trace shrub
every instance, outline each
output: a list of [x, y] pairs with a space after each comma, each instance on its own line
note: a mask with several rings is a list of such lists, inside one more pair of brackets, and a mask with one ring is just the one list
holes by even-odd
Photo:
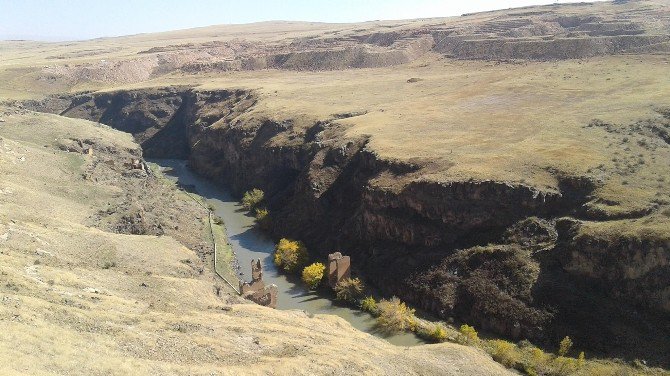
[[117, 259], [116, 252], [113, 250], [107, 250], [101, 252], [98, 257], [98, 265], [103, 269], [109, 269], [117, 266]]
[[335, 287], [336, 297], [339, 300], [354, 303], [363, 296], [364, 289], [364, 285], [362, 281], [358, 278], [351, 279], [346, 279], [339, 281]]
[[269, 211], [265, 208], [256, 208], [255, 211], [255, 216], [256, 224], [260, 227], [264, 229], [268, 229], [270, 224], [270, 222]]
[[560, 356], [553, 360], [554, 373], [560, 375], [568, 375], [576, 372], [577, 368], [577, 363], [576, 359], [567, 357]]
[[442, 342], [446, 340], [447, 336], [447, 331], [445, 327], [441, 324], [437, 323], [439, 324], [435, 324], [433, 329], [430, 333], [430, 338], [436, 342]]
[[567, 354], [570, 350], [573, 344], [573, 343], [569, 336], [565, 336], [561, 341], [559, 345], [559, 349], [558, 352], [559, 356], [563, 357], [567, 355]]
[[538, 348], [533, 348], [531, 351], [531, 359], [534, 364], [543, 364], [547, 362], [547, 356], [544, 352], [544, 351]]
[[523, 370], [529, 376], [539, 376], [536, 370], [531, 367], [527, 366], [525, 366]]
[[528, 375], [548, 374], [550, 358], [544, 351], [536, 347], [532, 347], [530, 351], [530, 355], [527, 363], [524, 368], [524, 369]]
[[370, 313], [374, 315], [378, 315], [378, 309], [376, 300], [371, 296], [368, 296], [361, 301], [361, 309]]
[[470, 326], [464, 323], [459, 329], [460, 335], [459, 342], [463, 344], [468, 344], [475, 345], [479, 344], [478, 334], [474, 327]]
[[577, 359], [577, 368], [582, 368], [585, 362], [585, 353], [582, 351], [581, 351]]
[[259, 189], [255, 188], [251, 190], [246, 192], [245, 192], [243, 196], [241, 201], [243, 207], [247, 210], [252, 210], [262, 202], [264, 198], [264, 192]]
[[447, 330], [442, 324], [438, 323], [433, 324], [431, 323], [422, 323], [417, 325], [416, 334], [421, 337], [429, 340], [435, 342], [442, 342], [446, 340], [447, 336]]
[[289, 273], [296, 272], [306, 264], [308, 257], [307, 250], [302, 242], [282, 238], [275, 248], [274, 261], [277, 266]]
[[311, 289], [316, 289], [320, 283], [324, 275], [325, 267], [322, 263], [317, 262], [310, 265], [304, 268], [302, 272], [302, 279], [307, 285]]
[[409, 329], [411, 329], [415, 324], [414, 310], [408, 307], [404, 302], [400, 301], [397, 297], [394, 297], [389, 300], [383, 299], [377, 304], [379, 314], [377, 321], [378, 326], [384, 330], [390, 332], [397, 332]]
[[516, 364], [517, 360], [516, 351], [514, 344], [504, 340], [497, 339], [490, 342], [492, 346], [491, 351], [491, 355], [495, 361], [496, 361], [507, 367], [510, 367]]

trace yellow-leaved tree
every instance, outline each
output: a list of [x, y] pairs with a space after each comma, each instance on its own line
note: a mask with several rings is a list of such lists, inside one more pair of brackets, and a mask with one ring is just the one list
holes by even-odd
[[263, 201], [264, 197], [264, 192], [259, 189], [255, 188], [246, 192], [245, 192], [243, 196], [241, 201], [243, 207], [247, 210], [251, 210], [255, 208]]
[[302, 242], [288, 239], [282, 238], [276, 246], [274, 256], [274, 261], [277, 266], [287, 272], [294, 273], [298, 271], [307, 263], [308, 257], [307, 249]]
[[377, 305], [378, 311], [377, 323], [381, 329], [390, 332], [397, 332], [405, 330], [411, 330], [416, 324], [416, 319], [414, 315], [414, 310], [409, 307], [397, 297], [393, 297], [391, 300], [382, 299]]
[[304, 268], [302, 272], [302, 279], [305, 284], [311, 289], [316, 289], [323, 279], [325, 268], [324, 264], [316, 262]]

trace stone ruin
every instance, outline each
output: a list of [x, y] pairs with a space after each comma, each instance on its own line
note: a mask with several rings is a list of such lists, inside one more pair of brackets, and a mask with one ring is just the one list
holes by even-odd
[[351, 278], [350, 263], [350, 256], [343, 256], [340, 252], [336, 252], [328, 255], [328, 278], [329, 286], [333, 288], [342, 280]]
[[250, 283], [241, 281], [239, 286], [241, 294], [243, 297], [258, 304], [272, 308], [276, 308], [278, 290], [276, 285], [273, 284], [266, 286], [262, 279], [262, 268], [261, 259], [251, 261], [252, 280]]

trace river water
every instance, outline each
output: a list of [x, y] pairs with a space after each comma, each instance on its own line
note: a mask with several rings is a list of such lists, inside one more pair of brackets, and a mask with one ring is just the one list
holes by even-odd
[[278, 296], [277, 309], [298, 309], [314, 314], [331, 314], [339, 316], [348, 321], [353, 327], [385, 339], [394, 345], [411, 346], [426, 343], [411, 332], [389, 335], [375, 329], [375, 318], [365, 312], [340, 305], [317, 292], [307, 290], [298, 279], [279, 273], [272, 260], [274, 242], [254, 226], [254, 218], [245, 212], [236, 200], [224, 189], [199, 176], [190, 170], [185, 160], [155, 159], [150, 161], [157, 164], [163, 169], [167, 177], [182, 184], [194, 187], [196, 193], [204, 198], [214, 209], [214, 213], [223, 219], [229, 241], [235, 253], [243, 274], [240, 278], [251, 281], [251, 259], [261, 259], [263, 266], [263, 279], [266, 284], [275, 284], [278, 288]]

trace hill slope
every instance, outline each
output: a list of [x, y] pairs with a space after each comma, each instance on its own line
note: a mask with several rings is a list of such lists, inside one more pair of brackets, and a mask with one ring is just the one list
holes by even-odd
[[515, 339], [529, 338], [552, 345], [569, 334], [577, 346], [594, 353], [670, 364], [670, 184], [670, 107], [669, 4], [666, 0], [538, 6], [440, 19], [374, 22], [358, 24], [267, 23], [216, 27], [71, 43], [2, 42], [1, 97], [39, 110], [98, 121], [134, 134], [148, 156], [189, 157], [192, 167], [240, 193], [255, 186], [265, 190], [273, 219], [273, 235], [303, 239], [316, 254], [323, 255], [336, 249], [352, 255], [363, 275], [388, 295], [395, 294], [442, 317], [455, 317]]
[[[204, 222], [207, 213], [165, 180], [122, 166], [139, 149], [129, 135], [88, 122], [13, 110], [0, 126], [0, 251], [2, 283], [0, 287], [0, 374], [212, 374], [308, 374], [323, 373], [346, 374], [507, 374], [504, 369], [473, 348], [447, 344], [409, 348], [398, 348], [370, 335], [354, 330], [349, 324], [334, 316], [309, 317], [302, 312], [276, 311], [245, 302], [224, 287], [212, 276]], [[148, 212], [140, 215], [148, 233], [161, 232], [163, 236], [126, 234], [99, 229], [119, 214], [134, 215], [134, 205]], [[91, 156], [78, 150], [79, 141], [95, 150]], [[160, 199], [153, 199], [142, 191], [160, 193]]]

